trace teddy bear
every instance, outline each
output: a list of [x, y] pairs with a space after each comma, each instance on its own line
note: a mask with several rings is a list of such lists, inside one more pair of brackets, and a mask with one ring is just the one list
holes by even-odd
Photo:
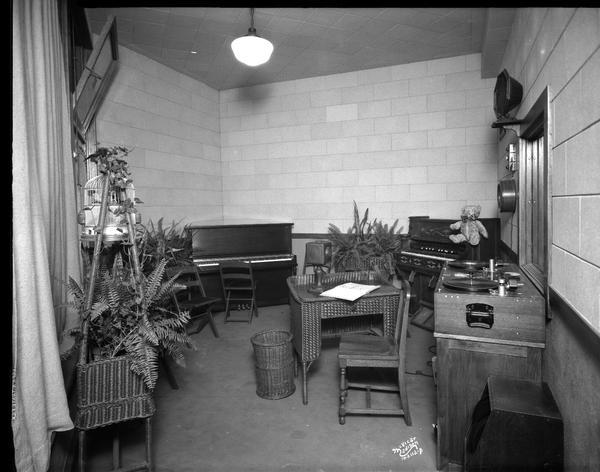
[[461, 214], [461, 220], [450, 225], [450, 228], [454, 230], [460, 230], [460, 233], [449, 235], [450, 240], [455, 243], [460, 243], [466, 241], [475, 247], [480, 241], [480, 233], [483, 237], [488, 238], [488, 234], [486, 229], [478, 219], [481, 211], [481, 205], [468, 205], [463, 208]]

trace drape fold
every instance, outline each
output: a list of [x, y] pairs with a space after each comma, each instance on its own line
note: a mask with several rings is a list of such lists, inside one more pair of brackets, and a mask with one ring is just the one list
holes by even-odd
[[73, 323], [65, 318], [67, 312], [61, 307], [67, 300], [64, 284], [70, 275], [79, 280], [78, 242], [71, 146], [69, 102], [59, 23], [59, 6], [57, 0], [12, 0], [13, 28], [13, 79], [12, 83], [13, 113], [12, 235], [13, 301], [12, 347], [13, 351], [12, 426], [17, 471], [42, 472], [48, 470], [53, 432], [72, 429], [61, 366], [59, 341], [66, 326]]

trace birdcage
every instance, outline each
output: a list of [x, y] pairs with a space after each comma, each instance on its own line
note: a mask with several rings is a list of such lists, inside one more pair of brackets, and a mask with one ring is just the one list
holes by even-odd
[[[128, 183], [125, 188], [110, 186], [105, 225], [103, 231], [103, 241], [110, 244], [116, 242], [127, 241], [129, 237], [129, 231], [126, 219], [128, 214], [122, 211], [123, 205], [128, 199], [133, 205], [135, 201], [135, 190], [132, 183]], [[103, 182], [106, 177], [102, 174], [89, 179], [84, 188], [84, 208], [79, 212], [78, 221], [83, 227], [80, 237], [81, 241], [84, 245], [93, 245], [95, 240], [96, 229], [99, 225], [100, 208], [102, 200]], [[136, 219], [140, 217], [137, 213]]]

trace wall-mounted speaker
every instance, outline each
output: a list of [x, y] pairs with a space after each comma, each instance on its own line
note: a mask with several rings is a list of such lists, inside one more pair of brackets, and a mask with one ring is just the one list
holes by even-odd
[[505, 68], [498, 76], [494, 90], [494, 111], [498, 119], [503, 118], [507, 118], [509, 112], [520, 104], [522, 99], [523, 89], [520, 83], [509, 75]]

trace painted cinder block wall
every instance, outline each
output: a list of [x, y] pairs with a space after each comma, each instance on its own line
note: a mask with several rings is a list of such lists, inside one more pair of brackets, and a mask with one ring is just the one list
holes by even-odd
[[494, 79], [481, 79], [481, 55], [475, 54], [449, 58], [220, 91], [221, 152], [223, 175], [223, 212], [226, 217], [249, 216], [293, 221], [295, 233], [326, 233], [330, 222], [344, 229], [352, 225], [353, 199], [362, 213], [369, 207], [371, 217], [390, 224], [397, 219], [406, 233], [410, 215], [428, 215], [432, 217], [458, 219], [462, 205], [474, 203], [482, 204], [482, 217], [496, 217], [496, 132], [489, 126], [494, 120], [492, 107]]
[[[547, 345], [544, 355], [544, 380], [549, 384], [562, 413], [565, 429], [565, 470], [575, 472], [600, 470], [600, 347], [600, 337], [595, 337], [593, 332], [600, 333], [600, 51], [600, 8], [528, 8], [518, 9], [503, 61], [503, 67], [524, 86], [523, 102], [517, 112], [517, 117], [523, 117], [546, 87], [550, 87], [552, 112], [554, 123], [551, 162], [551, 204], [552, 208], [551, 287], [584, 321], [576, 324], [565, 310], [561, 311], [553, 306], [553, 318], [547, 325]], [[518, 217], [502, 217], [503, 241], [517, 252]], [[499, 170], [505, 165], [500, 158]]]
[[165, 225], [170, 225], [173, 221], [182, 223], [207, 218], [218, 218], [222, 216], [222, 186], [221, 177], [218, 91], [206, 85], [127, 48], [119, 46], [119, 69], [97, 116], [97, 139], [100, 144], [106, 146], [118, 144], [133, 148], [128, 158], [137, 195], [144, 203], [138, 206], [144, 224], [151, 220], [155, 223], [163, 216]]

